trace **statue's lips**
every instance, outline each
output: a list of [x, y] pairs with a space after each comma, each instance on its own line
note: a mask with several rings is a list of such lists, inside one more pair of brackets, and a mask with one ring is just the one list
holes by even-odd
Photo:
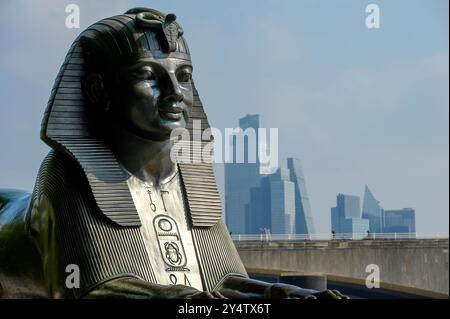
[[174, 121], [181, 120], [183, 111], [182, 108], [175, 107], [161, 107], [159, 108], [158, 109], [159, 113], [163, 118]]

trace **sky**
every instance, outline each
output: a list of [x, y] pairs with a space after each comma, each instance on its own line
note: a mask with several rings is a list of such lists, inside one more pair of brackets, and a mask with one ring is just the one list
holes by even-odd
[[[239, 118], [247, 114], [261, 114], [263, 127], [279, 129], [279, 158], [296, 157], [302, 161], [316, 229], [320, 233], [328, 233], [330, 229], [330, 208], [335, 205], [336, 195], [342, 193], [362, 196], [366, 183], [385, 209], [412, 207], [416, 209], [417, 231], [425, 234], [448, 233], [449, 223], [449, 90], [448, 0], [398, 0], [394, 1], [332, 0], [245, 0], [209, 1], [155, 0], [151, 1], [103, 0], [92, 1], [0, 0], [0, 146], [0, 188], [15, 188], [32, 190], [39, 166], [49, 149], [39, 138], [40, 124], [56, 75], [73, 40], [85, 28], [102, 18], [122, 13], [133, 7], [151, 7], [167, 13], [174, 12], [183, 26], [194, 64], [194, 78], [211, 125], [217, 128], [236, 127]], [[380, 29], [367, 29], [365, 7], [372, 2], [380, 7]], [[66, 29], [66, 6], [72, 3], [80, 7], [80, 29]], [[223, 167], [216, 165], [216, 173], [220, 190], [223, 191]]]

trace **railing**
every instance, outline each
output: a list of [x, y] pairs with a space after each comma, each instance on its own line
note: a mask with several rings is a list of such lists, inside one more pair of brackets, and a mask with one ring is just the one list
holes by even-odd
[[345, 233], [341, 233], [339, 234], [264, 234], [256, 235], [233, 234], [232, 239], [237, 242], [246, 241], [315, 241], [324, 240], [328, 241], [333, 240], [398, 240], [421, 239], [448, 239], [450, 235], [437, 233], [432, 234], [418, 233]]

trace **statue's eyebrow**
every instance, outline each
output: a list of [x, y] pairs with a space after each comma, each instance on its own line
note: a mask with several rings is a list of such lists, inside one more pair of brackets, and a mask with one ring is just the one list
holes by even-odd
[[144, 66], [150, 66], [151, 68], [152, 64], [150, 62], [140, 61], [142, 62], [138, 62], [138, 63], [131, 66], [125, 68], [125, 71], [136, 71], [138, 69], [143, 67]]
[[193, 71], [193, 67], [192, 64], [184, 62], [182, 63], [179, 65], [178, 65], [176, 69], [177, 69], [177, 71], [183, 68], [189, 68], [191, 72]]
[[[141, 61], [129, 67], [125, 67], [124, 70], [127, 72], [131, 72], [135, 71], [144, 66], [148, 66], [152, 67], [154, 65], [150, 62], [146, 61]], [[184, 68], [188, 68], [192, 71], [191, 72], [193, 71], [193, 67], [191, 63], [185, 62], [181, 62], [179, 66], [178, 64], [176, 67], [177, 72], [180, 69]]]

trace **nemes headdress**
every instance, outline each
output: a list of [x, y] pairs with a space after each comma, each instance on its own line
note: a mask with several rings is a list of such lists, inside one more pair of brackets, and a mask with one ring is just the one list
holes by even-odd
[[96, 23], [84, 31], [80, 36], [80, 42], [86, 54], [94, 54], [101, 55], [101, 60], [119, 61], [123, 64], [141, 58], [158, 58], [175, 57], [181, 59], [190, 60], [190, 56], [188, 47], [183, 37], [183, 28], [177, 23], [175, 14], [165, 15], [155, 10], [142, 8], [128, 10], [125, 14], [105, 19]]
[[[126, 174], [105, 142], [90, 130], [88, 111], [89, 103], [85, 100], [82, 90], [82, 81], [86, 71], [86, 57], [90, 55], [100, 55], [96, 61], [120, 60], [122, 64], [146, 57], [158, 58], [175, 57], [190, 61], [190, 53], [183, 36], [183, 29], [178, 23], [174, 14], [166, 15], [155, 10], [143, 8], [134, 8], [124, 14], [104, 19], [92, 25], [80, 34], [72, 45], [58, 74], [42, 122], [41, 139], [51, 147], [69, 154], [79, 163], [85, 173], [99, 208], [104, 215], [113, 222], [121, 226], [141, 226], [140, 220], [126, 182]], [[221, 204], [211, 163], [200, 163], [190, 164], [179, 164], [192, 226], [211, 227], [221, 218]], [[194, 102], [186, 128], [193, 134], [193, 121], [200, 120], [202, 130], [209, 128], [209, 124], [193, 82]]]

